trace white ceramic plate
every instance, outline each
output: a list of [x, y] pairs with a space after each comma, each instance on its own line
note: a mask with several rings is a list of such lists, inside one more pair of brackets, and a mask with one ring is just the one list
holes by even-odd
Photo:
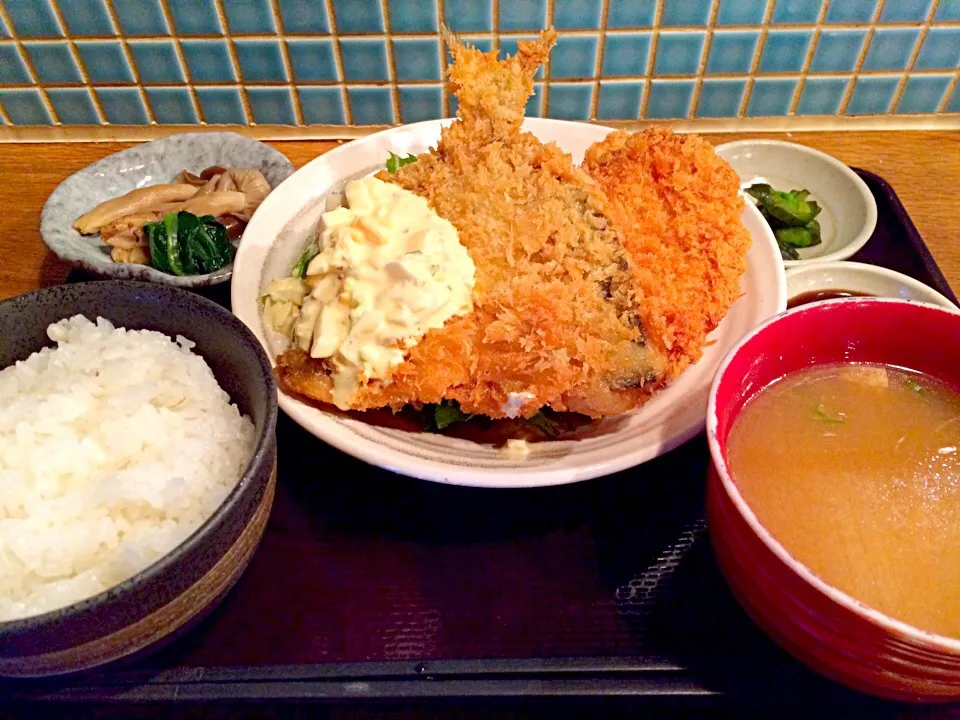
[[835, 261], [849, 258], [865, 245], [874, 231], [877, 219], [876, 201], [863, 180], [847, 166], [831, 156], [802, 145], [780, 141], [756, 139], [731, 142], [717, 146], [717, 154], [727, 160], [740, 176], [742, 189], [756, 183], [767, 183], [779, 190], [808, 189], [811, 198], [820, 204], [822, 210], [817, 219], [821, 226], [822, 243], [814, 247], [799, 250], [800, 260], [783, 261], [785, 266], [790, 267], [813, 261]]
[[[598, 477], [643, 463], [685, 442], [703, 429], [709, 386], [720, 361], [744, 334], [785, 308], [785, 279], [779, 252], [769, 228], [755, 207], [746, 207], [743, 219], [753, 238], [748, 269], [740, 282], [744, 294], [710, 338], [711, 342], [702, 359], [638, 411], [604, 420], [590, 438], [537, 443], [526, 460], [510, 460], [494, 447], [434, 434], [409, 432], [377, 426], [307, 405], [280, 392], [280, 408], [309, 432], [341, 450], [377, 466], [422, 479], [460, 485], [509, 488], [555, 485]], [[263, 326], [257, 299], [271, 280], [287, 275], [308, 239], [313, 237], [328, 196], [339, 191], [346, 181], [381, 168], [390, 152], [420, 154], [436, 143], [445, 120], [424, 122], [395, 128], [360, 139], [317, 158], [290, 177], [265, 200], [249, 224], [235, 261], [232, 288], [232, 310], [251, 328], [272, 357], [277, 353], [277, 338]], [[586, 149], [611, 131], [607, 128], [558, 120], [528, 119], [524, 127], [545, 141], [554, 141], [580, 163]]]
[[786, 274], [788, 299], [792, 299], [800, 294], [818, 291], [841, 290], [863, 293], [869, 295], [931, 304], [957, 311], [957, 306], [945, 296], [916, 279], [888, 269], [868, 264], [842, 261], [825, 263], [813, 263], [789, 269]]

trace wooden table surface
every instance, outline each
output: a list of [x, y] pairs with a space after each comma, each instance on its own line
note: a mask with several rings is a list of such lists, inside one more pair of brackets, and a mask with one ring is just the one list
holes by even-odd
[[[762, 137], [785, 139], [822, 150], [850, 165], [873, 171], [887, 180], [899, 195], [951, 285], [960, 291], [960, 234], [958, 228], [960, 211], [960, 132], [938, 131], [827, 132], [769, 134]], [[46, 249], [39, 234], [39, 220], [43, 204], [60, 181], [94, 161], [132, 145], [128, 143], [67, 143], [61, 144], [0, 144], [0, 300], [40, 287], [63, 282], [70, 268]], [[270, 143], [289, 157], [296, 168], [339, 144], [331, 141], [288, 141]], [[740, 134], [714, 134], [707, 136], [711, 142], [718, 143], [746, 137]]]
[[[957, 229], [960, 212], [960, 133], [935, 131], [873, 132], [772, 133], [763, 137], [785, 139], [820, 149], [848, 164], [871, 170], [886, 179], [896, 190], [953, 288], [960, 290], [960, 234]], [[39, 233], [39, 219], [44, 202], [60, 181], [94, 161], [128, 146], [132, 143], [94, 143], [86, 144], [0, 144], [0, 300], [42, 286], [64, 282], [69, 268], [45, 248]], [[338, 145], [334, 142], [316, 141], [271, 142], [298, 167]], [[902, 717], [921, 718], [948, 717], [950, 710], [941, 715], [942, 707], [926, 711], [905, 712]], [[711, 142], [718, 143], [745, 137], [738, 134], [708, 135]]]

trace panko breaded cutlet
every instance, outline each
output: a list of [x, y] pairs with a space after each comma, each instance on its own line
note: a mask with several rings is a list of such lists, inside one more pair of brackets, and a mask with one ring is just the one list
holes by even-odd
[[[465, 412], [505, 418], [522, 402], [519, 413], [529, 418], [544, 406], [596, 416], [615, 414], [634, 408], [661, 382], [664, 358], [647, 345], [642, 321], [643, 299], [637, 290], [634, 268], [599, 186], [554, 144], [544, 144], [521, 128], [525, 104], [533, 89], [533, 76], [556, 40], [556, 32], [546, 30], [537, 41], [519, 43], [519, 53], [504, 61], [448, 38], [454, 58], [450, 79], [459, 101], [458, 120], [443, 130], [438, 147], [392, 175], [383, 171], [378, 176], [426, 198], [437, 213], [454, 224], [476, 267], [474, 311], [426, 334], [386, 383], [367, 381], [350, 404], [356, 409], [456, 400]], [[281, 382], [289, 389], [328, 402], [330, 398], [329, 366], [296, 349], [281, 355], [277, 367]]]
[[588, 149], [582, 168], [600, 183], [610, 203], [610, 212], [624, 231], [626, 246], [638, 270], [637, 278], [645, 300], [641, 314], [651, 347], [668, 357], [667, 374], [671, 379], [701, 357], [707, 334], [717, 326], [740, 294], [739, 280], [746, 268], [750, 237], [741, 220], [743, 201], [738, 195], [739, 178], [730, 165], [716, 155], [711, 144], [694, 135], [678, 135], [665, 128], [653, 128], [639, 133], [614, 132]]

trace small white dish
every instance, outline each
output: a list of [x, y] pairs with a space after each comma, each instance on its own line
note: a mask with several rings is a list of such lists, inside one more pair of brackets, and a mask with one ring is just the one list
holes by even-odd
[[886, 298], [892, 298], [935, 305], [956, 311], [958, 307], [948, 298], [921, 282], [904, 274], [874, 265], [845, 261], [824, 263], [812, 263], [790, 269], [786, 272], [788, 304], [799, 295], [815, 292], [845, 291]]
[[830, 155], [798, 144], [775, 140], [751, 139], [722, 144], [716, 147], [717, 154], [726, 160], [740, 176], [742, 189], [757, 183], [766, 183], [781, 191], [806, 189], [822, 209], [817, 219], [821, 227], [822, 244], [799, 250], [800, 259], [783, 261], [787, 268], [815, 261], [822, 262], [844, 260], [852, 256], [866, 244], [874, 231], [877, 219], [876, 201], [864, 181], [848, 167]]
[[105, 201], [143, 187], [171, 182], [182, 169], [197, 173], [207, 167], [215, 165], [259, 170], [274, 189], [293, 172], [293, 166], [282, 153], [257, 140], [230, 132], [198, 132], [173, 135], [134, 146], [106, 157], [76, 172], [58, 185], [46, 202], [41, 214], [40, 232], [45, 243], [59, 258], [105, 278], [140, 280], [182, 287], [198, 287], [214, 285], [230, 280], [232, 264], [208, 274], [180, 276], [164, 273], [150, 266], [115, 262], [110, 258], [110, 248], [96, 235], [82, 235], [72, 227], [75, 219]]
[[[450, 484], [496, 488], [521, 488], [564, 484], [594, 478], [633, 467], [671, 450], [703, 431], [709, 387], [721, 359], [746, 333], [786, 308], [786, 282], [780, 254], [771, 230], [756, 208], [747, 204], [742, 217], [753, 241], [741, 287], [743, 294], [709, 338], [702, 358], [643, 407], [625, 415], [603, 419], [585, 438], [532, 444], [528, 458], [512, 459], [493, 446], [427, 432], [413, 432], [376, 425], [299, 400], [281, 391], [278, 404], [293, 420], [321, 440], [368, 463], [417, 478]], [[276, 334], [264, 327], [258, 300], [271, 280], [288, 275], [306, 243], [316, 235], [320, 214], [325, 210], [328, 197], [341, 191], [346, 182], [382, 168], [390, 152], [420, 154], [438, 142], [441, 128], [451, 120], [429, 121], [393, 128], [355, 141], [324, 154], [297, 171], [264, 201], [248, 226], [235, 260], [231, 294], [233, 312], [252, 330], [274, 361], [279, 348]], [[611, 132], [610, 128], [566, 121], [528, 118], [523, 127], [545, 142], [555, 142], [579, 164], [587, 148]]]

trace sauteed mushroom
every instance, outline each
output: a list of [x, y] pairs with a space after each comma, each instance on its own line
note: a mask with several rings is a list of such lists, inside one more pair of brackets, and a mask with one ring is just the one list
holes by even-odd
[[267, 180], [257, 169], [235, 169], [218, 166], [212, 166], [203, 170], [199, 176], [184, 170], [177, 177], [178, 182], [190, 184], [198, 188], [197, 195], [202, 195], [225, 191], [238, 191], [244, 193], [247, 197], [245, 212], [249, 215], [254, 211], [270, 192], [271, 188]]
[[218, 220], [224, 226], [227, 231], [228, 237], [232, 240], [238, 239], [242, 234], [247, 224], [248, 220], [247, 216], [231, 213], [219, 217]]
[[179, 183], [192, 185], [196, 187], [201, 187], [206, 184], [206, 180], [200, 176], [192, 173], [186, 170], [182, 170], [176, 177], [176, 182]]
[[208, 194], [199, 195], [179, 204], [166, 212], [185, 211], [198, 216], [210, 215], [216, 218], [229, 213], [240, 212], [247, 206], [247, 198], [242, 192], [234, 191], [219, 191]]
[[96, 233], [105, 225], [129, 215], [147, 210], [164, 203], [184, 201], [196, 194], [197, 188], [191, 185], [178, 183], [152, 186], [138, 189], [103, 203], [81, 216], [74, 222], [73, 227], [83, 234]]
[[163, 216], [158, 212], [145, 212], [127, 216], [105, 226], [100, 231], [101, 239], [107, 244], [115, 247], [130, 248], [143, 243], [137, 235], [145, 223], [158, 221]]
[[127, 248], [114, 247], [111, 251], [111, 257], [115, 262], [148, 265], [150, 264], [150, 257], [148, 248], [138, 246]]
[[247, 202], [245, 211], [249, 214], [253, 213], [271, 191], [271, 187], [266, 179], [259, 171], [251, 169], [235, 169], [227, 172], [233, 181], [236, 188], [246, 196]]
[[161, 221], [167, 213], [187, 212], [197, 217], [212, 216], [226, 231], [227, 239], [236, 240], [241, 236], [251, 215], [271, 190], [269, 183], [259, 170], [252, 169], [236, 169], [220, 166], [209, 166], [197, 174], [185, 169], [178, 173], [173, 183], [142, 188], [103, 203], [76, 220], [73, 227], [83, 234], [99, 233], [103, 242], [112, 247], [111, 256], [116, 262], [151, 264], [150, 245], [147, 241], [144, 225]]
[[200, 175], [204, 180], [208, 180], [212, 178], [227, 172], [228, 168], [221, 166], [210, 166], [202, 171]]

